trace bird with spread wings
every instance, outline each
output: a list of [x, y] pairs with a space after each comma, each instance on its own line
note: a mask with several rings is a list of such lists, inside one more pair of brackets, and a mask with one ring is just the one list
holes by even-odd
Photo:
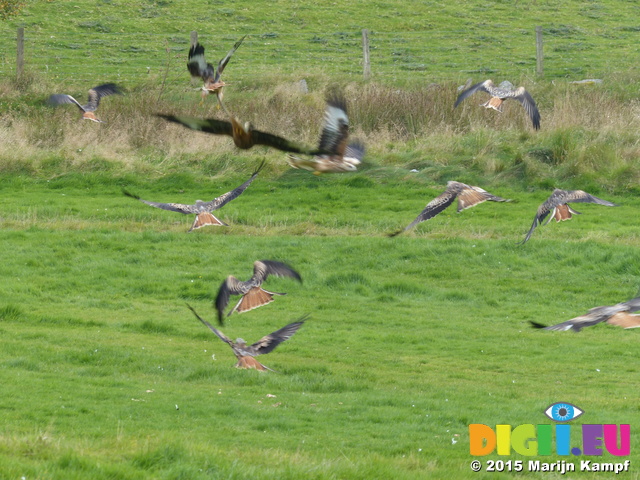
[[449, 181], [444, 192], [428, 203], [416, 219], [403, 229], [393, 233], [389, 236], [396, 236], [422, 222], [430, 219], [436, 216], [453, 203], [456, 198], [458, 199], [457, 212], [470, 208], [485, 201], [504, 202], [510, 202], [511, 200], [493, 195], [479, 187], [467, 185], [463, 183], [455, 181]]
[[631, 313], [640, 310], [640, 296], [633, 299], [611, 306], [602, 306], [591, 308], [587, 314], [574, 318], [556, 325], [548, 326], [532, 321], [530, 322], [533, 327], [548, 330], [560, 331], [573, 330], [578, 332], [583, 328], [595, 325], [604, 322], [627, 329], [640, 327], [640, 315]]
[[263, 337], [252, 345], [247, 345], [245, 340], [238, 338], [235, 342], [214, 327], [208, 322], [199, 316], [195, 309], [188, 305], [186, 306], [193, 312], [197, 319], [205, 325], [223, 341], [231, 347], [238, 360], [235, 368], [243, 368], [247, 369], [252, 368], [262, 371], [268, 370], [275, 371], [264, 365], [254, 358], [259, 355], [267, 354], [274, 350], [279, 344], [291, 338], [309, 317], [307, 314], [295, 322], [291, 323], [280, 329], [270, 334]]
[[47, 101], [50, 105], [74, 104], [79, 108], [82, 113], [82, 119], [84, 119], [100, 123], [106, 123], [98, 118], [95, 113], [102, 97], [115, 94], [122, 94], [122, 92], [116, 84], [112, 83], [107, 83], [95, 87], [89, 90], [87, 103], [85, 105], [81, 105], [75, 98], [70, 95], [64, 94], [54, 94], [49, 97]]
[[189, 51], [187, 67], [192, 77], [200, 77], [204, 83], [201, 89], [203, 98], [210, 94], [215, 93], [220, 103], [222, 100], [222, 88], [228, 84], [221, 80], [221, 76], [232, 55], [242, 43], [246, 36], [245, 34], [239, 41], [238, 40], [224, 58], [220, 60], [216, 68], [205, 60], [204, 48], [199, 42], [192, 46]]
[[[285, 152], [312, 155], [333, 154], [329, 149], [334, 148], [336, 143], [335, 139], [343, 137], [344, 122], [337, 120], [325, 121], [319, 148], [311, 148], [303, 146], [279, 136], [269, 133], [254, 129], [250, 122], [242, 122], [227, 110], [224, 104], [220, 102], [223, 109], [229, 117], [230, 121], [211, 118], [201, 119], [194, 117], [156, 114], [167, 121], [180, 124], [190, 129], [218, 135], [226, 135], [232, 137], [235, 145], [241, 149], [249, 149], [256, 145], [270, 146]], [[339, 114], [339, 109], [334, 109], [335, 114]]]
[[490, 108], [502, 113], [502, 104], [505, 99], [513, 99], [519, 101], [522, 105], [531, 119], [534, 129], [540, 130], [540, 114], [533, 98], [523, 87], [519, 87], [514, 90], [511, 90], [495, 86], [491, 79], [473, 85], [460, 93], [454, 105], [455, 109], [462, 101], [476, 92], [481, 91], [488, 93], [491, 97], [488, 101], [480, 105], [486, 108]]
[[196, 218], [188, 232], [209, 225], [220, 226], [229, 226], [217, 218], [212, 212], [219, 209], [242, 194], [245, 190], [253, 181], [264, 166], [265, 162], [263, 161], [248, 180], [233, 190], [222, 195], [209, 202], [205, 202], [201, 200], [197, 200], [195, 204], [163, 203], [149, 201], [141, 199], [138, 195], [134, 195], [123, 188], [123, 193], [128, 196], [136, 199], [148, 205], [158, 208], [185, 214], [195, 214]]
[[274, 295], [286, 295], [286, 293], [278, 293], [265, 290], [261, 287], [262, 283], [266, 280], [269, 275], [278, 276], [285, 276], [293, 278], [302, 283], [301, 275], [289, 266], [281, 262], [266, 260], [254, 262], [253, 276], [248, 281], [240, 281], [233, 276], [228, 276], [222, 283], [219, 289], [215, 302], [215, 307], [218, 313], [218, 320], [220, 325], [223, 325], [224, 319], [224, 310], [228, 304], [231, 295], [241, 295], [240, 299], [232, 310], [226, 315], [229, 316], [235, 312], [242, 313], [262, 306], [272, 302]]
[[526, 243], [530, 238], [537, 226], [541, 224], [548, 215], [551, 214], [545, 224], [546, 226], [553, 218], [558, 222], [571, 219], [573, 214], [580, 214], [580, 212], [574, 210], [567, 204], [572, 203], [593, 203], [605, 206], [613, 207], [618, 205], [608, 201], [599, 198], [580, 190], [567, 190], [555, 189], [548, 199], [539, 206], [533, 221], [532, 225], [525, 238], [520, 244]]
[[323, 121], [322, 131], [319, 142], [318, 150], [328, 152], [324, 154], [316, 155], [310, 159], [305, 159], [292, 155], [288, 155], [288, 163], [294, 168], [299, 168], [311, 171], [315, 174], [350, 172], [356, 171], [363, 158], [365, 150], [364, 145], [358, 141], [347, 144], [349, 133], [349, 120], [347, 114], [346, 100], [343, 95], [335, 93], [328, 98]]

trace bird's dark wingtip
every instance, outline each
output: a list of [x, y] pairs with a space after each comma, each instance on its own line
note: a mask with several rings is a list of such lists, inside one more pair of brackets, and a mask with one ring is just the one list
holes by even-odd
[[386, 235], [390, 238], [396, 237], [397, 236], [404, 232], [404, 229], [403, 229], [390, 233], [389, 233]]
[[126, 196], [133, 198], [137, 200], [140, 200], [140, 197], [130, 192], [124, 188], [122, 188], [122, 193]]
[[546, 325], [533, 321], [530, 320], [529, 322], [531, 327], [538, 329], [543, 329], [547, 328], [547, 325]]

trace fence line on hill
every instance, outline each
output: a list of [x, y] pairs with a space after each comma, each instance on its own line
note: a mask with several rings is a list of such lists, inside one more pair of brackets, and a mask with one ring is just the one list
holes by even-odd
[[[616, 45], [626, 40], [625, 36], [587, 48], [583, 45], [593, 34], [548, 30], [547, 51], [543, 69], [542, 27], [536, 27], [534, 32], [523, 29], [501, 32], [498, 27], [484, 29], [482, 34], [465, 32], [457, 29], [414, 32], [372, 32], [366, 29], [359, 32], [276, 34], [247, 35], [243, 49], [251, 48], [253, 52], [250, 64], [237, 54], [233, 61], [234, 77], [241, 80], [270, 73], [288, 75], [328, 71], [348, 79], [369, 78], [397, 82], [413, 78], [427, 82], [471, 76], [478, 78], [537, 76], [560, 77], [606, 73], [619, 64], [624, 52], [616, 52]], [[164, 72], [169, 83], [184, 81], [187, 52], [191, 42], [188, 34], [166, 33], [121, 33], [105, 32], [91, 33], [61, 32], [51, 33], [18, 29], [16, 36], [16, 62], [11, 61], [8, 53], [0, 54], [0, 76], [22, 75], [25, 70], [70, 83], [96, 81], [96, 77], [115, 77], [128, 82], [142, 82], [149, 74]], [[228, 34], [214, 38], [210, 35], [200, 36], [212, 46], [207, 48], [209, 62], [213, 63], [227, 51], [219, 45], [238, 39]], [[605, 31], [597, 34], [599, 40], [613, 36]], [[74, 50], [83, 50], [83, 56], [71, 54]], [[609, 54], [602, 54], [602, 49], [608, 50]], [[4, 46], [9, 43], [5, 34]]]

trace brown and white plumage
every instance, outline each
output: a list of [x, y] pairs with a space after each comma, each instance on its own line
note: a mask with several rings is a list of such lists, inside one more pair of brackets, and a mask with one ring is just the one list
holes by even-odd
[[479, 204], [485, 201], [505, 202], [509, 202], [510, 200], [493, 195], [481, 188], [454, 181], [449, 181], [444, 192], [428, 203], [418, 217], [405, 228], [390, 235], [395, 236], [405, 231], [410, 229], [419, 223], [431, 219], [443, 211], [454, 202], [457, 197], [458, 201], [457, 212], [461, 211]]
[[226, 84], [221, 79], [221, 75], [230, 59], [233, 54], [245, 39], [246, 35], [237, 41], [224, 58], [220, 60], [216, 68], [205, 60], [204, 51], [204, 47], [199, 43], [191, 47], [189, 53], [187, 67], [192, 77], [199, 77], [203, 80], [202, 93], [202, 97], [215, 93], [220, 102], [222, 99], [222, 89]]
[[85, 105], [81, 105], [75, 98], [70, 95], [64, 94], [54, 94], [49, 97], [47, 102], [52, 105], [74, 104], [79, 108], [82, 113], [82, 119], [85, 119], [100, 123], [104, 123], [102, 120], [98, 119], [95, 113], [102, 97], [115, 94], [123, 94], [116, 84], [112, 83], [107, 83], [95, 87], [89, 90], [87, 103]]
[[460, 93], [454, 105], [455, 109], [463, 100], [478, 91], [482, 91], [487, 93], [492, 96], [488, 101], [481, 105], [487, 108], [491, 108], [502, 113], [502, 104], [505, 99], [514, 99], [520, 102], [531, 119], [534, 127], [536, 130], [540, 129], [540, 115], [535, 102], [529, 93], [523, 87], [519, 87], [514, 90], [509, 90], [501, 88], [495, 86], [491, 80], [486, 80], [483, 82], [478, 83]]
[[151, 206], [162, 209], [187, 214], [197, 214], [194, 222], [188, 232], [209, 225], [216, 225], [229, 226], [210, 213], [222, 207], [242, 194], [246, 188], [250, 185], [264, 166], [265, 162], [263, 161], [248, 180], [238, 187], [220, 196], [209, 202], [205, 202], [201, 200], [197, 200], [195, 204], [163, 203], [148, 201], [123, 189], [123, 193], [144, 203]]
[[215, 306], [218, 313], [218, 320], [221, 326], [224, 320], [224, 310], [228, 304], [231, 295], [241, 295], [241, 298], [232, 310], [226, 315], [229, 316], [235, 312], [242, 313], [257, 308], [273, 301], [273, 295], [285, 295], [285, 293], [278, 293], [265, 290], [261, 287], [262, 283], [266, 280], [269, 275], [280, 276], [287, 276], [302, 282], [300, 275], [289, 266], [281, 262], [266, 260], [254, 262], [254, 272], [252, 277], [246, 281], [240, 281], [233, 276], [228, 276], [220, 286], [215, 302]]
[[307, 160], [289, 154], [289, 164], [294, 168], [300, 168], [312, 171], [316, 174], [327, 173], [353, 172], [361, 162], [365, 149], [363, 144], [359, 142], [347, 144], [349, 133], [349, 122], [347, 114], [346, 101], [342, 95], [335, 94], [327, 100], [318, 150], [327, 153], [316, 155], [311, 159]]
[[554, 219], [558, 222], [571, 219], [573, 214], [580, 214], [580, 212], [574, 210], [567, 204], [572, 203], [593, 203], [612, 207], [617, 205], [613, 203], [599, 198], [580, 190], [567, 190], [555, 189], [549, 198], [539, 206], [530, 229], [526, 235], [525, 239], [519, 243], [523, 244], [528, 241], [536, 227], [541, 224], [550, 213], [551, 215], [545, 224]]
[[571, 330], [578, 332], [583, 328], [595, 325], [604, 322], [627, 329], [640, 327], [640, 315], [630, 313], [640, 310], [640, 296], [634, 299], [611, 306], [601, 306], [590, 309], [587, 314], [574, 318], [556, 325], [548, 326], [543, 325], [536, 322], [530, 322], [533, 327], [548, 330], [562, 331]]
[[234, 342], [222, 332], [218, 330], [205, 320], [199, 316], [195, 310], [191, 306], [187, 305], [197, 318], [220, 338], [224, 342], [228, 344], [232, 349], [238, 360], [236, 368], [254, 368], [262, 371], [267, 370], [274, 371], [257, 361], [254, 357], [269, 353], [275, 349], [279, 344], [291, 338], [308, 318], [307, 314], [298, 320], [270, 334], [263, 337], [252, 345], [247, 345], [243, 339], [239, 338]]
[[171, 122], [180, 124], [190, 129], [213, 134], [231, 136], [236, 146], [241, 149], [248, 149], [256, 145], [260, 145], [269, 146], [287, 152], [309, 154], [315, 154], [322, 153], [315, 149], [306, 148], [279, 136], [253, 129], [253, 127], [250, 122], [241, 123], [235, 116], [230, 115], [230, 121], [221, 120], [212, 118], [204, 119], [200, 119], [192, 117], [158, 114], [157, 116]]

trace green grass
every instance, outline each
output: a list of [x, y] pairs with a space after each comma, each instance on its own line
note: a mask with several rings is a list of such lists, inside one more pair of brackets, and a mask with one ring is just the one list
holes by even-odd
[[256, 77], [273, 75], [293, 77], [329, 74], [353, 79], [362, 76], [361, 29], [370, 30], [372, 72], [375, 78], [391, 84], [419, 83], [471, 76], [533, 76], [536, 70], [535, 45], [535, 26], [542, 26], [544, 31], [545, 71], [550, 78], [567, 77], [577, 79], [607, 75], [638, 53], [637, 37], [639, 7], [632, 2], [605, 0], [589, 2], [551, 0], [538, 2], [476, 2], [461, 4], [437, 1], [404, 2], [400, 1], [355, 1], [338, 7], [332, 2], [259, 1], [242, 6], [226, 1], [195, 2], [184, 0], [154, 2], [143, 0], [127, 2], [105, 0], [96, 2], [32, 2], [20, 15], [1, 24], [0, 48], [5, 52], [1, 68], [4, 75], [16, 68], [13, 55], [15, 28], [23, 25], [26, 30], [26, 60], [30, 71], [50, 75], [65, 83], [79, 86], [96, 81], [96, 76], [113, 78], [114, 73], [126, 84], [143, 82], [149, 74], [183, 84], [190, 32], [196, 30], [215, 63], [242, 34], [249, 36], [233, 61], [234, 83], [242, 86], [255, 84]]
[[[188, 217], [148, 207], [119, 193], [120, 179], [107, 180], [98, 173], [48, 182], [26, 177], [9, 177], [0, 193], [3, 205], [1, 241], [9, 255], [3, 260], [0, 314], [3, 425], [0, 434], [1, 471], [6, 478], [423, 478], [462, 478], [468, 473], [468, 423], [549, 423], [541, 411], [554, 401], [572, 401], [587, 413], [575, 423], [636, 423], [640, 414], [631, 399], [639, 375], [633, 357], [636, 332], [600, 325], [576, 334], [530, 330], [528, 320], [551, 323], [571, 318], [596, 305], [614, 303], [636, 295], [638, 287], [637, 233], [631, 217], [638, 202], [631, 196], [606, 196], [621, 207], [582, 206], [583, 215], [570, 222], [540, 227], [526, 246], [517, 246], [544, 195], [500, 188], [492, 192], [519, 201], [507, 204], [485, 204], [457, 215], [452, 209], [397, 238], [383, 235], [408, 223], [438, 191], [414, 181], [406, 184], [363, 176], [297, 176], [298, 189], [289, 178], [259, 177], [246, 192], [219, 212], [231, 228], [206, 228], [187, 235]], [[312, 316], [298, 333], [262, 360], [281, 375], [235, 370], [233, 352], [193, 318], [185, 303], [213, 322], [215, 289], [227, 274], [248, 278], [255, 258], [286, 260], [303, 274], [303, 285], [287, 279], [268, 279], [268, 288], [289, 293], [268, 306], [230, 318], [223, 332], [253, 341], [308, 312]], [[223, 192], [237, 180], [206, 181], [180, 194], [192, 181], [187, 175], [166, 194], [151, 181], [138, 178], [136, 191], [157, 200], [190, 200], [218, 188]], [[639, 439], [632, 428], [632, 450]]]
[[[470, 477], [468, 424], [552, 423], [542, 413], [552, 402], [570, 401], [586, 412], [573, 426], [589, 423], [631, 423], [632, 461], [636, 460], [640, 414], [633, 395], [640, 379], [635, 356], [637, 331], [599, 325], [579, 333], [534, 331], [527, 322], [556, 323], [638, 295], [639, 277], [637, 213], [640, 172], [638, 138], [637, 5], [632, 2], [410, 2], [254, 2], [245, 6], [214, 0], [208, 2], [103, 0], [96, 2], [32, 2], [21, 15], [0, 25], [0, 279], [0, 478], [51, 479], [402, 479]], [[228, 66], [225, 101], [235, 114], [263, 129], [309, 144], [317, 142], [326, 89], [338, 84], [348, 97], [352, 136], [364, 140], [368, 153], [358, 174], [316, 176], [289, 168], [281, 153], [259, 148], [239, 153], [229, 139], [196, 134], [152, 117], [157, 111], [219, 117], [214, 101], [201, 104], [184, 67], [190, 30], [197, 30], [213, 63], [243, 34], [249, 35]], [[223, 332], [252, 342], [307, 313], [312, 316], [295, 336], [261, 360], [280, 374], [235, 370], [233, 352], [193, 317], [186, 303], [213, 323], [215, 290], [228, 274], [247, 279], [256, 259], [284, 260], [300, 272], [305, 283], [270, 277], [264, 287], [288, 294], [259, 309], [229, 318]], [[453, 109], [458, 86], [469, 77], [522, 82], [536, 99], [542, 115], [542, 130], [534, 133], [520, 105], [508, 103], [502, 116], [476, 107], [480, 97]], [[186, 234], [193, 218], [149, 207], [122, 194], [123, 187], [151, 201], [188, 203], [211, 199], [243, 183], [264, 158], [268, 165], [244, 194], [217, 212], [229, 228], [206, 228]], [[457, 215], [455, 207], [393, 239], [386, 235], [409, 224], [450, 179], [478, 185], [513, 202], [484, 204]], [[519, 247], [537, 208], [554, 187], [584, 190], [621, 205], [615, 208], [581, 204], [573, 221], [539, 227], [527, 244]], [[54, 91], [79, 96], [101, 81], [118, 81], [128, 94], [106, 99], [99, 109], [106, 125], [79, 121], [74, 107], [50, 109], [42, 101]], [[26, 26], [26, 75], [15, 82], [14, 33], [18, 25]], [[371, 30], [373, 81], [361, 81], [361, 28]], [[534, 27], [542, 24], [545, 35], [545, 79], [535, 79]], [[573, 85], [568, 81], [602, 76], [603, 85]], [[307, 79], [309, 94], [299, 93], [299, 79]], [[532, 478], [563, 478], [559, 475], [520, 474]], [[583, 471], [579, 478], [603, 478]], [[473, 478], [495, 478], [486, 471]]]

